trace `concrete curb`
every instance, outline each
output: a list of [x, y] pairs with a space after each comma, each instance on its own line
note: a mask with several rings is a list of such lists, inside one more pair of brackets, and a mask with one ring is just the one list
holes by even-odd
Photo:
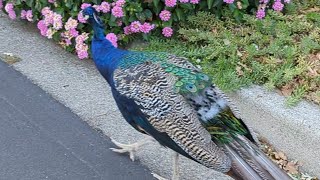
[[285, 97], [282, 96], [273, 91], [268, 91], [259, 86], [254, 86], [250, 88], [242, 90], [236, 93], [230, 95], [239, 108], [243, 116], [244, 120], [254, 128], [254, 130], [267, 139], [280, 150], [284, 151], [289, 157], [299, 161], [303, 164], [303, 169], [312, 174], [320, 177], [320, 110], [319, 106], [305, 101], [300, 102], [297, 106], [290, 108], [285, 105]]
[[[0, 12], [0, 54], [5, 53], [12, 53], [23, 60], [13, 65], [14, 68], [21, 72], [56, 99], [68, 107], [94, 128], [100, 130], [105, 134], [121, 142], [133, 142], [142, 138], [142, 135], [138, 133], [125, 122], [120, 115], [112, 98], [106, 82], [101, 77], [94, 67], [92, 61], [80, 61], [73, 55], [64, 51], [50, 40], [40, 37], [37, 29], [32, 25], [17, 21], [10, 21], [7, 17], [2, 17]], [[319, 146], [315, 143], [319, 136], [315, 135], [320, 128], [314, 124], [308, 129], [301, 129], [306, 124], [311, 125], [311, 121], [300, 118], [302, 120], [293, 124], [288, 120], [279, 120], [280, 115], [292, 114], [290, 110], [281, 111], [277, 114], [270, 114], [272, 107], [276, 107], [271, 103], [277, 100], [269, 101], [271, 106], [265, 110], [261, 101], [273, 96], [268, 96], [264, 90], [260, 89], [263, 97], [257, 97], [254, 90], [260, 87], [249, 90], [244, 90], [232, 96], [239, 104], [245, 119], [251, 124], [253, 128], [269, 139], [277, 147], [288, 153], [292, 158], [302, 160], [305, 162], [307, 170], [316, 175], [320, 176], [320, 170], [315, 159], [319, 159]], [[139, 160], [152, 171], [166, 177], [171, 177], [171, 162], [171, 151], [161, 147], [155, 143], [144, 146], [137, 154]], [[181, 158], [180, 168], [181, 172], [181, 179], [217, 179], [219, 180], [230, 179], [220, 173], [215, 172], [189, 160]], [[316, 106], [313, 110], [308, 110], [309, 114], [314, 114], [314, 117], [320, 117]], [[308, 135], [300, 134], [300, 131], [313, 132]], [[280, 102], [277, 108], [282, 106]], [[297, 111], [305, 111], [299, 109], [300, 104]], [[259, 104], [255, 103], [259, 99]], [[292, 117], [296, 117], [293, 113]], [[212, 171], [212, 175], [208, 176]]]

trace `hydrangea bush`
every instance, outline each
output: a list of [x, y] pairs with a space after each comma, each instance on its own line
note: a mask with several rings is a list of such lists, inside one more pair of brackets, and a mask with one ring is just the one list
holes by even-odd
[[174, 35], [174, 27], [181, 21], [185, 21], [188, 16], [194, 14], [198, 11], [208, 11], [213, 13], [218, 17], [222, 17], [227, 14], [231, 14], [236, 19], [240, 22], [244, 13], [251, 12], [256, 12], [257, 19], [262, 19], [265, 15], [266, 9], [272, 8], [276, 11], [282, 11], [285, 3], [289, 3], [290, 0], [138, 0], [134, 1], [126, 0], [51, 0], [0, 0], [0, 9], [3, 9], [11, 19], [24, 19], [30, 22], [36, 23], [41, 35], [57, 41], [67, 50], [72, 52], [75, 51], [80, 59], [88, 58], [89, 46], [91, 29], [86, 23], [86, 18], [82, 15], [81, 10], [89, 6], [93, 6], [101, 15], [101, 18], [106, 25], [106, 38], [111, 41], [113, 45], [117, 47], [119, 43], [127, 43], [137, 37], [142, 37], [146, 39], [152, 34], [162, 35], [163, 37], [168, 38]]

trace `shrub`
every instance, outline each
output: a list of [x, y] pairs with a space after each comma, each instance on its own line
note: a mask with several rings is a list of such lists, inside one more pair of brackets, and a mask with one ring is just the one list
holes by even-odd
[[31, 22], [36, 22], [41, 35], [51, 38], [59, 42], [68, 51], [76, 51], [79, 59], [88, 58], [88, 42], [90, 42], [90, 34], [92, 30], [85, 24], [86, 20], [81, 13], [81, 9], [92, 5], [97, 11], [101, 13], [102, 19], [106, 25], [106, 38], [113, 42], [113, 46], [117, 46], [118, 41], [122, 44], [129, 43], [132, 39], [142, 37], [146, 40], [151, 34], [162, 35], [168, 38], [174, 34], [174, 27], [180, 22], [186, 21], [187, 17], [194, 14], [199, 11], [208, 11], [220, 18], [231, 14], [237, 21], [241, 21], [244, 14], [248, 12], [253, 12], [257, 9], [257, 18], [264, 18], [266, 7], [271, 6], [275, 10], [280, 12], [283, 8], [283, 4], [289, 1], [289, 0], [215, 0], [139, 0], [135, 1], [123, 0], [108, 1], [94, 0], [66, 0], [62, 1], [54, 0], [0, 0], [0, 8], [5, 10], [11, 19], [21, 18]]
[[189, 58], [194, 64], [202, 68], [205, 73], [209, 75], [218, 86], [225, 91], [232, 91], [253, 84], [258, 84], [263, 85], [269, 89], [278, 88], [280, 93], [288, 97], [287, 102], [288, 105], [295, 105], [303, 97], [308, 99], [320, 105], [320, 9], [315, 7], [320, 5], [320, 1], [309, 2], [306, 5], [298, 3], [291, 4], [297, 7], [290, 15], [282, 15], [270, 10], [264, 20], [258, 20], [249, 15], [244, 15], [243, 21], [241, 25], [234, 23], [234, 20], [226, 17], [223, 21], [214, 19], [214, 15], [207, 12], [198, 12], [197, 15], [189, 16], [186, 23], [182, 23], [174, 38], [168, 39], [162, 39], [153, 36], [147, 46], [140, 45], [134, 49], [148, 51], [164, 51]]

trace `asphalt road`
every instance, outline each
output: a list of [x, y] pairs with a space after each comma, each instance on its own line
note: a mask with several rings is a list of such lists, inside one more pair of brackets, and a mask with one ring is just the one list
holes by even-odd
[[17, 179], [21, 180], [28, 179], [36, 180], [40, 179], [79, 180], [93, 179], [116, 180], [153, 179], [149, 171], [138, 162], [131, 162], [127, 156], [119, 155], [108, 149], [114, 147], [109, 138], [94, 130], [66, 107], [55, 100], [49, 95], [37, 86], [31, 83], [27, 78], [4, 63], [0, 59], [0, 179], [14, 180]]

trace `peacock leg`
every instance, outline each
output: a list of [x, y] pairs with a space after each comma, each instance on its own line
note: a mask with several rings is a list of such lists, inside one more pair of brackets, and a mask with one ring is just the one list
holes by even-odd
[[179, 164], [178, 166], [179, 154], [176, 152], [174, 152], [173, 161], [173, 175], [172, 180], [179, 180]]
[[134, 161], [135, 157], [134, 158], [134, 153], [142, 146], [150, 142], [150, 141], [154, 141], [154, 140], [151, 136], [147, 136], [147, 137], [137, 142], [130, 144], [125, 144], [118, 142], [115, 140], [111, 138], [111, 140], [115, 145], [119, 147], [119, 149], [115, 148], [110, 148], [112, 151], [120, 153], [126, 153], [128, 152], [132, 161]]
[[[172, 179], [170, 180], [179, 180], [179, 165], [178, 167], [179, 154], [176, 152], [174, 152], [173, 157], [173, 172]], [[155, 178], [159, 180], [167, 180], [167, 179], [160, 176], [158, 174], [152, 173], [152, 174], [154, 177]]]

